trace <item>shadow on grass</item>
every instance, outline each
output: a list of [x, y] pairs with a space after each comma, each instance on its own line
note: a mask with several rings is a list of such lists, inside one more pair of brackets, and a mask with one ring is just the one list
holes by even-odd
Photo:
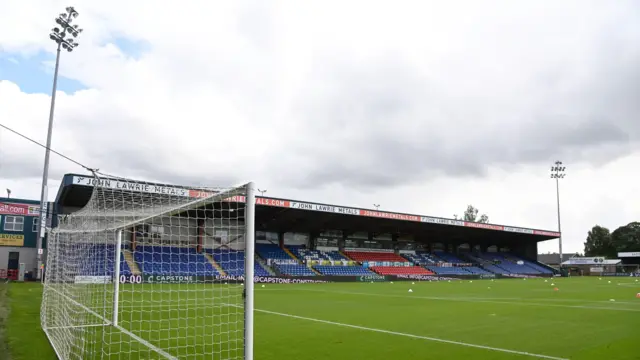
[[0, 360], [10, 360], [11, 357], [6, 336], [7, 330], [7, 324], [9, 313], [8, 294], [8, 284], [3, 282], [0, 285]]
[[[42, 294], [42, 285], [38, 283], [2, 283], [0, 290], [0, 307], [2, 312], [0, 316], [5, 315], [0, 326], [3, 338], [1, 353], [11, 354], [10, 360], [52, 360], [57, 358], [40, 326], [40, 306]], [[0, 354], [0, 359], [9, 359], [3, 358]]]

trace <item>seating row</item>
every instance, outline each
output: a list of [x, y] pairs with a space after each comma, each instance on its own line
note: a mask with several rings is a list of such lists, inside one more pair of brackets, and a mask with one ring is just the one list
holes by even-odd
[[[552, 274], [551, 270], [539, 264], [511, 254], [499, 253], [485, 253], [475, 252], [462, 255], [466, 260], [445, 252], [407, 254], [404, 258], [396, 254], [359, 251], [348, 251], [344, 253], [356, 262], [412, 262], [422, 266], [374, 266], [369, 269], [358, 266], [337, 266], [318, 265], [311, 267], [302, 264], [288, 263], [274, 263], [273, 267], [278, 273], [289, 276], [341, 275], [348, 276], [359, 276], [376, 274], [385, 275], [403, 275], [407, 274], [424, 275], [450, 275], [519, 274], [529, 275]], [[215, 276], [222, 273], [204, 255], [192, 247], [146, 246], [139, 246], [132, 253], [135, 262], [142, 273], [156, 275], [162, 274]], [[77, 273], [87, 275], [113, 274], [115, 252], [114, 245], [88, 245], [79, 251], [79, 256], [95, 259], [91, 262], [78, 261]], [[219, 267], [228, 275], [239, 276], [244, 274], [245, 256], [244, 252], [224, 249], [205, 249], [204, 253], [213, 258]], [[314, 260], [328, 260], [341, 261], [348, 259], [339, 252], [329, 252], [307, 249], [303, 247], [290, 247], [290, 251], [299, 259]], [[275, 245], [256, 244], [256, 251], [266, 259], [295, 260], [289, 253]], [[256, 276], [268, 276], [272, 273], [256, 260], [254, 270]], [[130, 275], [132, 270], [122, 254], [120, 264], [121, 274]], [[473, 262], [478, 266], [437, 266], [443, 262], [457, 264]]]

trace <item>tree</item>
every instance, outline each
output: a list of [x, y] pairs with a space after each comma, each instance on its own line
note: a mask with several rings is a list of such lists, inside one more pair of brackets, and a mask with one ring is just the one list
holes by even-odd
[[487, 215], [483, 214], [478, 217], [479, 210], [473, 206], [468, 204], [467, 208], [463, 214], [463, 217], [459, 217], [458, 215], [453, 215], [456, 220], [458, 219], [469, 222], [488, 223], [489, 219]]
[[[618, 228], [611, 234], [611, 237], [613, 246], [617, 252], [629, 252], [640, 251], [640, 222], [633, 222]], [[618, 255], [615, 253], [614, 257]]]
[[588, 235], [584, 244], [585, 248], [584, 252], [586, 257], [601, 256], [615, 257], [616, 253], [616, 249], [613, 245], [611, 233], [607, 228], [597, 225], [588, 232]]

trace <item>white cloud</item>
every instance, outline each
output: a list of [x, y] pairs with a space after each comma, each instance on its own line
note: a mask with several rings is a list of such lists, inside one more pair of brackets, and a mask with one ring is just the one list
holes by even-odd
[[[61, 74], [85, 84], [89, 89], [70, 94], [58, 93], [53, 147], [87, 165], [115, 174], [159, 180], [216, 184], [254, 180], [277, 196], [367, 206], [376, 201], [387, 209], [448, 217], [473, 203], [497, 222], [555, 230], [555, 193], [547, 168], [558, 157], [568, 163], [569, 175], [563, 182], [563, 226], [567, 250], [580, 251], [587, 231], [596, 223], [614, 228], [638, 218], [640, 204], [631, 200], [640, 185], [640, 127], [638, 121], [640, 91], [640, 32], [637, 3], [507, 1], [402, 1], [391, 4], [383, 1], [227, 2], [184, 1], [178, 6], [167, 1], [93, 2], [84, 0], [76, 3], [83, 32], [80, 47], [71, 54], [63, 53]], [[47, 36], [54, 16], [68, 5], [61, 1], [9, 0], [0, 4], [0, 50], [16, 57], [55, 50]], [[0, 187], [10, 187], [16, 197], [38, 197], [43, 150], [2, 130], [0, 136]], [[0, 122], [44, 142], [49, 96], [22, 93], [17, 85], [0, 79]], [[82, 171], [76, 166], [55, 156], [52, 161], [53, 186], [63, 173]], [[142, 46], [134, 55], [117, 47], [119, 39]], [[545, 251], [556, 245], [542, 244]]]

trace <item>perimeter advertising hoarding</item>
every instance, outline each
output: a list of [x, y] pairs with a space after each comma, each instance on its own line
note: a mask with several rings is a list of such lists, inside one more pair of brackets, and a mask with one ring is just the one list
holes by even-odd
[[[340, 282], [374, 282], [397, 281], [435, 281], [483, 279], [503, 278], [499, 275], [472, 275], [456, 276], [456, 275], [444, 277], [435, 275], [401, 275], [395, 276], [367, 275], [365, 276], [320, 276], [298, 277], [270, 276], [258, 276], [254, 277], [254, 283], [291, 284], [317, 283]], [[197, 284], [208, 283], [212, 284], [221, 282], [235, 284], [244, 282], [244, 276], [194, 276], [172, 275], [133, 275], [127, 276], [123, 275], [119, 278], [121, 283], [136, 284], [151, 284], [155, 283], [160, 284]]]
[[625, 276], [629, 277], [640, 276], [639, 274], [629, 273], [614, 273], [608, 272], [606, 273], [602, 273], [602, 276]]
[[640, 257], [640, 252], [619, 252], [618, 255], [618, 257]]
[[6, 234], [0, 234], [0, 246], [4, 246], [23, 247], [24, 245], [24, 235]]

